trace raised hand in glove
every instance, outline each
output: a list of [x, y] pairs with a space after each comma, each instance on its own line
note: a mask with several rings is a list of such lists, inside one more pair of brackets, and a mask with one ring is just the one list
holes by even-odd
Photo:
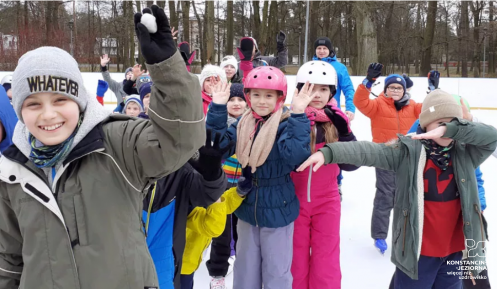
[[134, 16], [135, 30], [141, 49], [143, 56], [148, 64], [157, 64], [169, 58], [175, 54], [177, 50], [173, 37], [167, 16], [165, 14], [163, 9], [156, 5], [152, 5], [151, 9], [147, 8], [143, 9], [143, 13], [153, 14], [157, 25], [157, 31], [154, 33], [150, 33], [148, 28], [143, 24], [141, 23], [142, 13], [136, 13]]
[[372, 84], [376, 81], [378, 77], [380, 77], [382, 73], [381, 73], [383, 66], [381, 63], [371, 63], [368, 68], [366, 79], [364, 79], [363, 83], [367, 88], [371, 88]]
[[438, 89], [439, 85], [440, 74], [437, 70], [433, 70], [428, 73], [428, 80], [429, 90], [432, 91], [436, 89]]
[[250, 166], [246, 166], [246, 167], [242, 169], [242, 175], [238, 180], [237, 188], [237, 192], [241, 197], [245, 197], [251, 190], [253, 186], [252, 179], [252, 175], [251, 168]]
[[191, 160], [188, 162], [203, 176], [206, 181], [212, 181], [216, 180], [221, 176], [223, 171], [221, 163], [223, 155], [231, 149], [235, 145], [235, 141], [231, 141], [226, 147], [220, 149], [220, 144], [221, 134], [216, 132], [214, 142], [211, 141], [212, 135], [212, 130], [207, 128], [207, 134], [205, 146], [201, 147], [199, 150], [199, 157], [197, 161]]
[[253, 57], [253, 51], [255, 46], [253, 38], [249, 37], [243, 37], [240, 41], [240, 47], [237, 47], [237, 51], [239, 55], [241, 61], [251, 61]]
[[283, 31], [279, 31], [278, 35], [277, 36], [277, 51], [279, 52], [284, 50], [286, 45], [286, 35]]
[[325, 106], [324, 111], [327, 116], [331, 121], [336, 128], [340, 136], [346, 136], [350, 134], [351, 132], [349, 124], [349, 120], [348, 118], [341, 110], [334, 106], [330, 106], [329, 105]]
[[183, 42], [179, 44], [179, 49], [185, 63], [189, 72], [190, 72], [191, 68], [190, 67], [195, 57], [196, 53], [196, 51], [194, 51], [190, 53], [190, 46], [188, 42]]

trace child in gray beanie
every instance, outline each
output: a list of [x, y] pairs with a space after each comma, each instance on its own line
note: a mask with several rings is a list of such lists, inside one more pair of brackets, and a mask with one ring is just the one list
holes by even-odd
[[0, 289], [97, 288], [158, 288], [158, 280], [153, 261], [148, 250], [141, 223], [143, 192], [155, 181], [181, 168], [205, 142], [205, 125], [202, 111], [200, 86], [195, 76], [187, 72], [181, 55], [177, 51], [164, 10], [153, 6], [159, 30], [151, 36], [140, 22], [141, 13], [135, 15], [135, 26], [142, 51], [151, 74], [156, 81], [150, 96], [150, 121], [119, 115], [110, 115], [86, 90], [76, 60], [65, 51], [55, 47], [42, 47], [26, 53], [20, 59], [13, 78], [13, 107], [19, 119], [13, 137], [13, 145], [4, 151], [0, 159]]

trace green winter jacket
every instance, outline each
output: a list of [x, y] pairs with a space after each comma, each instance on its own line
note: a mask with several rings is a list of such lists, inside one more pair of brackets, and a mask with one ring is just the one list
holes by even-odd
[[[409, 136], [400, 135], [397, 142], [386, 144], [378, 144], [364, 141], [328, 144], [321, 150], [325, 157], [325, 163], [339, 163], [352, 164], [358, 166], [370, 166], [396, 172], [396, 194], [394, 208], [392, 248], [391, 260], [397, 267], [413, 279], [418, 279], [418, 261], [420, 257], [424, 218], [424, 187], [423, 174], [427, 158], [425, 149], [419, 140], [414, 140]], [[474, 240], [471, 257], [467, 261], [485, 261], [484, 249], [487, 238], [485, 219], [481, 213], [476, 179], [474, 170], [490, 156], [497, 146], [497, 130], [491, 126], [455, 118], [450, 123], [446, 123], [447, 131], [443, 137], [455, 139], [455, 144], [451, 156], [460, 196], [464, 226], [463, 230], [467, 246], [472, 246], [467, 240]], [[470, 272], [476, 277], [481, 270], [476, 270]]]
[[[205, 133], [200, 86], [195, 75], [188, 73], [181, 55], [177, 53], [161, 63], [147, 66], [154, 80], [150, 106], [150, 121], [118, 115], [107, 116], [91, 128], [58, 168], [52, 184], [45, 172], [35, 167], [26, 155], [26, 148], [18, 145], [10, 147], [0, 159], [0, 289], [95, 289], [99, 288], [120, 289], [159, 288], [154, 264], [148, 250], [141, 220], [143, 193], [150, 184], [183, 166], [205, 141]], [[92, 100], [85, 112], [85, 121], [94, 121], [100, 105]]]

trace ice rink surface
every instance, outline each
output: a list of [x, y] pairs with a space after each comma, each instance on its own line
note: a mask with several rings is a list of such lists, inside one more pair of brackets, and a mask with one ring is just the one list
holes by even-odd
[[[370, 235], [371, 217], [375, 192], [375, 177], [374, 168], [362, 167], [355, 172], [344, 172], [344, 178], [342, 182], [343, 195], [341, 225], [341, 255], [342, 289], [387, 289], [395, 268], [390, 260], [391, 234], [391, 228], [387, 241], [389, 248], [383, 257], [375, 248]], [[491, 156], [481, 167], [485, 184], [487, 208], [483, 213], [488, 221], [488, 232], [490, 240], [487, 244], [487, 265], [491, 284], [497, 284], [497, 241], [493, 242], [497, 236], [497, 159]], [[372, 140], [369, 119], [357, 111], [355, 119], [352, 123], [352, 129], [358, 140]], [[207, 289], [211, 279], [208, 274], [204, 261], [195, 274], [195, 289]], [[471, 112], [489, 124], [497, 126], [497, 111], [485, 110], [475, 110]], [[226, 277], [227, 288], [232, 288], [233, 273]], [[209, 251], [204, 255], [209, 259]]]

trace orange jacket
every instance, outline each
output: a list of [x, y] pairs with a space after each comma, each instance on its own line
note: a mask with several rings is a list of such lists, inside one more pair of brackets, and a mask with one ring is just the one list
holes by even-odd
[[396, 138], [398, 133], [405, 135], [419, 116], [422, 107], [422, 103], [417, 103], [411, 99], [409, 100], [409, 104], [405, 106], [399, 111], [396, 110], [393, 99], [385, 96], [382, 91], [378, 98], [372, 99], [369, 98], [370, 92], [363, 84], [360, 84], [354, 95], [354, 104], [358, 110], [366, 116], [371, 119], [371, 125], [373, 140], [376, 143], [384, 143]]

